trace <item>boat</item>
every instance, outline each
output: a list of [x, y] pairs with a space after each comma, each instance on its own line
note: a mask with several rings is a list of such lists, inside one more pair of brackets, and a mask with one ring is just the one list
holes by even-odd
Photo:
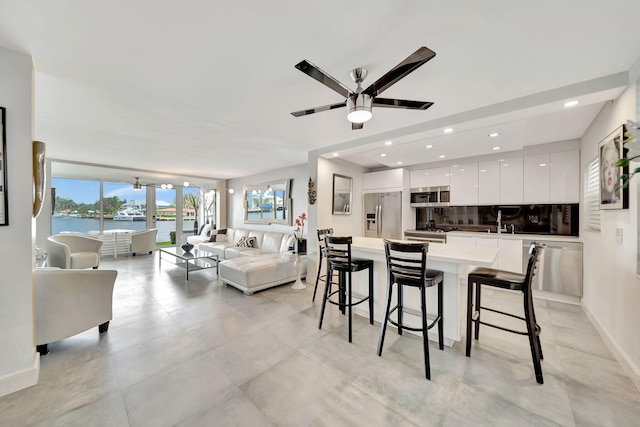
[[129, 208], [121, 209], [117, 211], [112, 220], [119, 221], [146, 221], [146, 216], [141, 211]]

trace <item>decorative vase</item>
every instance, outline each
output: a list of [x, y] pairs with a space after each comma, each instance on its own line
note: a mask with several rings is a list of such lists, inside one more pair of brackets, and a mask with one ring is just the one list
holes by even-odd
[[187, 252], [191, 251], [194, 247], [194, 245], [189, 243], [186, 243], [181, 246], [183, 250]]
[[305, 239], [297, 239], [296, 242], [296, 251], [294, 251], [298, 254], [306, 254], [307, 250], [307, 240]]

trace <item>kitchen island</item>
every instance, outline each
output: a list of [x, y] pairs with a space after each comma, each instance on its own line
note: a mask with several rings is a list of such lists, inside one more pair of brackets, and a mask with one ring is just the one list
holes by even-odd
[[[451, 346], [455, 341], [460, 341], [461, 321], [461, 311], [467, 307], [461, 307], [460, 271], [462, 266], [468, 265], [490, 267], [495, 265], [498, 252], [497, 248], [476, 247], [463, 245], [437, 244], [430, 244], [427, 259], [428, 268], [440, 270], [444, 272], [443, 316], [444, 320], [444, 341], [447, 346]], [[374, 260], [374, 319], [380, 323], [383, 317], [387, 285], [387, 270], [383, 239], [362, 237], [353, 237], [352, 252], [353, 257], [365, 258]], [[406, 308], [405, 322], [411, 325], [418, 326], [420, 321], [420, 306], [419, 291], [415, 289], [409, 289], [405, 289], [404, 300]], [[353, 276], [353, 292], [366, 295], [368, 275], [355, 272]], [[427, 299], [428, 311], [430, 315], [437, 313], [437, 291], [434, 287], [427, 290]], [[368, 317], [368, 308], [367, 304], [357, 305], [356, 314]], [[430, 339], [437, 340], [437, 333], [430, 331]], [[394, 294], [393, 305], [396, 299]]]

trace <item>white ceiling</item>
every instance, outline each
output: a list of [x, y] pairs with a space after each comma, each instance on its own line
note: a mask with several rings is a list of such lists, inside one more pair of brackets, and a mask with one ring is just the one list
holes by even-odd
[[[605, 102], [616, 97], [627, 83], [626, 73], [640, 56], [640, 4], [637, 0], [512, 2], [501, 0], [426, 1], [422, 0], [349, 2], [254, 1], [85, 0], [0, 0], [0, 45], [32, 55], [35, 67], [35, 139], [46, 142], [48, 158], [118, 167], [126, 181], [141, 175], [157, 181], [163, 175], [222, 178], [234, 178], [306, 162], [308, 152], [316, 149], [320, 155], [339, 151], [342, 158], [370, 167], [412, 165], [438, 160], [436, 154], [446, 149], [448, 159], [489, 153], [495, 144], [511, 151], [529, 145], [578, 138]], [[384, 97], [435, 102], [427, 111], [374, 108], [372, 119], [360, 131], [352, 131], [343, 108], [294, 119], [290, 112], [342, 101], [339, 95], [293, 67], [305, 58], [354, 90], [349, 71], [362, 66], [369, 70], [366, 87], [424, 44], [436, 52], [436, 57], [386, 91]], [[580, 97], [580, 106], [563, 110], [563, 102]], [[380, 157], [386, 140], [394, 141], [385, 158]], [[502, 135], [488, 142], [487, 134], [495, 130]], [[443, 127], [454, 127], [453, 134], [442, 135]], [[437, 149], [425, 150], [426, 141]]]

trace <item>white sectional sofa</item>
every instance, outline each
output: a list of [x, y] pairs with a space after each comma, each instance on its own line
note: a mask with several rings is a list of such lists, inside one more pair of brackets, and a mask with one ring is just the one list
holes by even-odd
[[[225, 234], [216, 234], [216, 242], [199, 242], [198, 247], [213, 253], [219, 257], [220, 262], [218, 268], [219, 277], [222, 282], [242, 290], [245, 294], [250, 295], [257, 291], [293, 281], [298, 278], [295, 263], [298, 257], [290, 252], [295, 240], [294, 234], [244, 229], [234, 229], [228, 228]], [[306, 277], [307, 266], [306, 259], [301, 259], [300, 273], [301, 277]], [[242, 239], [252, 239], [253, 246], [240, 246]]]

